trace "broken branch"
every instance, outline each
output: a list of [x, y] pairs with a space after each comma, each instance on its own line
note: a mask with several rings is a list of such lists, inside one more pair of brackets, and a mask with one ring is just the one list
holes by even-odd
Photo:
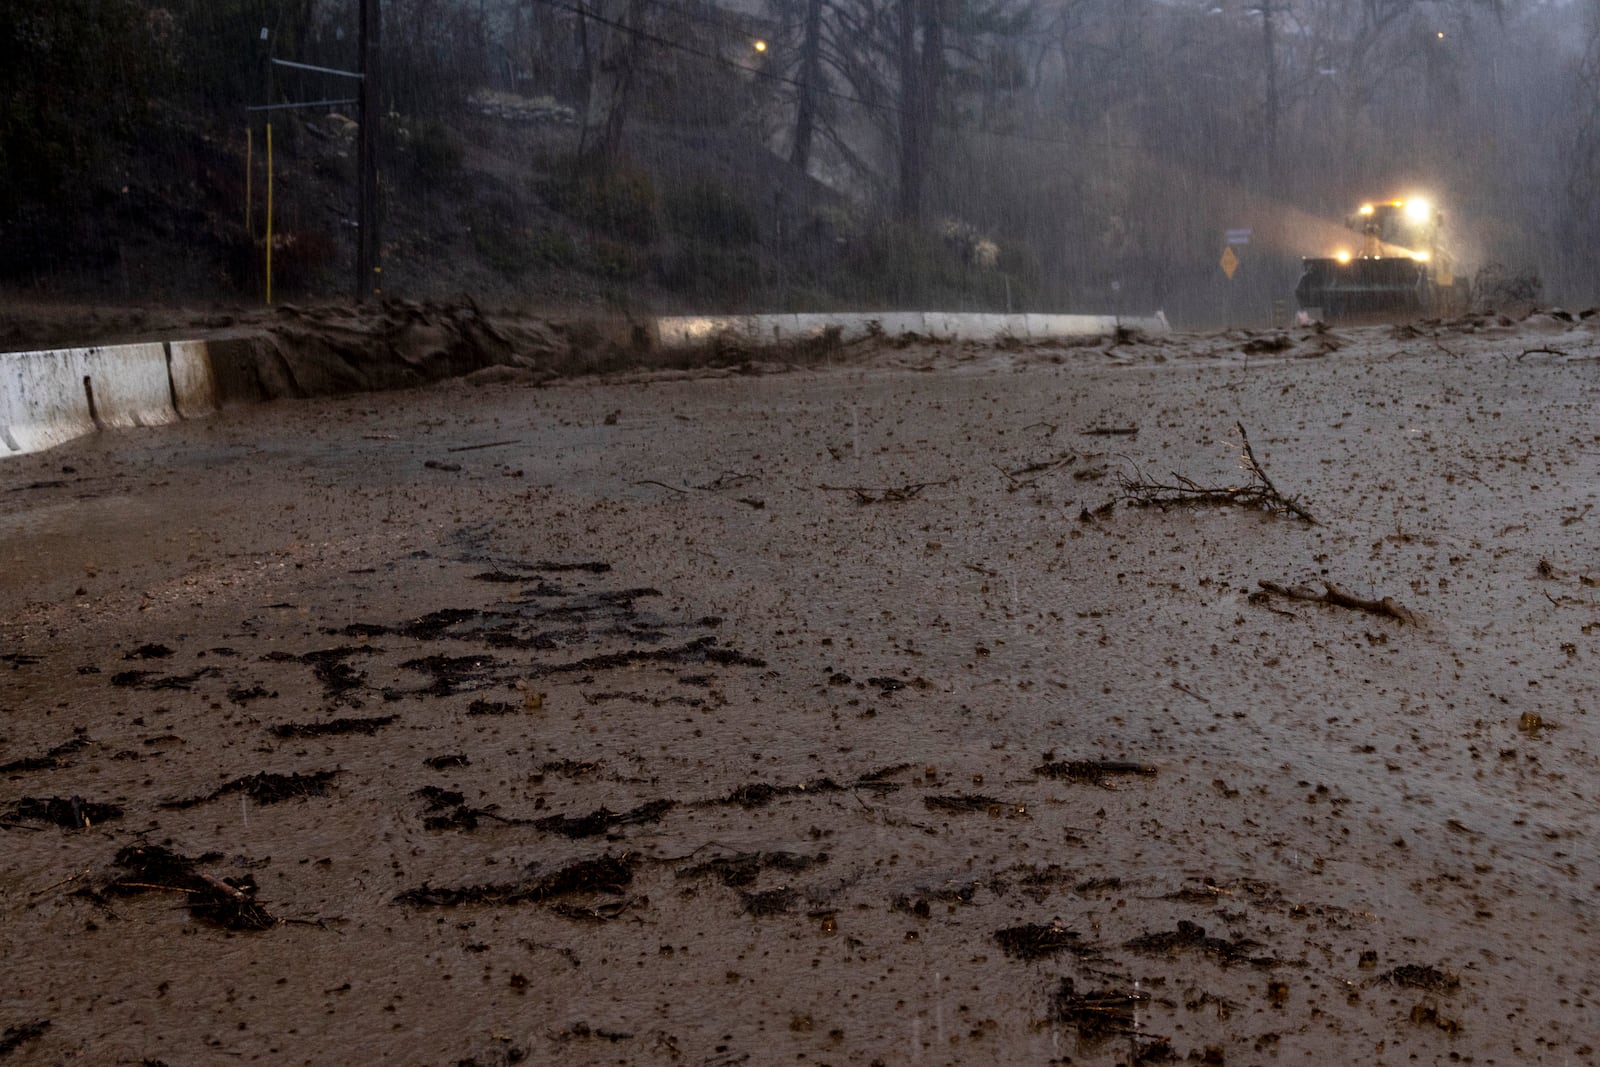
[[818, 488], [827, 491], [853, 492], [859, 505], [902, 502], [915, 498], [928, 487], [947, 484], [954, 479], [908, 484], [896, 487], [839, 486], [821, 483]]
[[1371, 599], [1359, 597], [1326, 580], [1322, 581], [1325, 591], [1319, 594], [1305, 586], [1287, 586], [1261, 578], [1257, 585], [1266, 592], [1293, 599], [1321, 603], [1370, 613], [1395, 619], [1402, 623], [1418, 624], [1420, 620], [1415, 614], [1389, 597]]
[[1238, 506], [1261, 509], [1277, 514], [1289, 514], [1311, 525], [1318, 525], [1317, 520], [1294, 498], [1285, 496], [1274, 484], [1255, 455], [1242, 423], [1236, 423], [1242, 446], [1241, 463], [1251, 479], [1246, 485], [1226, 487], [1201, 485], [1181, 475], [1173, 474], [1176, 485], [1145, 481], [1136, 467], [1137, 478], [1120, 477], [1121, 499], [1134, 505], [1163, 507]]

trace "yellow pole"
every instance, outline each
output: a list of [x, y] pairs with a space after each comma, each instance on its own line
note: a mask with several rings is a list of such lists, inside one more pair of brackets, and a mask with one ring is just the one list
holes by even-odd
[[268, 306], [272, 301], [272, 255], [273, 233], [273, 173], [272, 150], [272, 126], [268, 122], [266, 130], [267, 176], [266, 205], [266, 260], [265, 299]]
[[253, 128], [247, 127], [246, 185], [245, 217], [247, 236], [253, 237], [253, 220], [252, 216], [253, 198]]

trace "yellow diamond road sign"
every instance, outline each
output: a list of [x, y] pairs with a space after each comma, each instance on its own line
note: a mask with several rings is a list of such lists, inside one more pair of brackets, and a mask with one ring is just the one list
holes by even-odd
[[1225, 249], [1220, 261], [1220, 266], [1230, 281], [1233, 277], [1239, 265], [1239, 260], [1232, 247], [1230, 246]]

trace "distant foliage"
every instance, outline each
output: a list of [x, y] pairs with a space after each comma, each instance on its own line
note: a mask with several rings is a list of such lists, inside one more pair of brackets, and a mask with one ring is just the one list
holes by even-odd
[[1497, 262], [1491, 262], [1478, 270], [1473, 281], [1473, 305], [1478, 308], [1501, 309], [1531, 306], [1539, 301], [1543, 294], [1543, 281], [1537, 272], [1532, 270], [1512, 270]]
[[529, 239], [518, 210], [506, 203], [477, 204], [465, 217], [470, 229], [473, 248], [486, 265], [506, 277], [515, 278], [524, 275], [535, 263], [535, 245]]
[[461, 171], [464, 158], [464, 151], [458, 139], [448, 126], [438, 120], [429, 119], [416, 123], [411, 129], [406, 144], [407, 155], [421, 178], [442, 183], [455, 179]]
[[[983, 248], [981, 256], [974, 254], [974, 245], [952, 240], [919, 227], [898, 223], [880, 223], [850, 238], [843, 266], [844, 276], [833, 280], [835, 288], [852, 286], [868, 300], [881, 305], [939, 307], [957, 310], [992, 311], [1020, 310], [1037, 276], [1038, 265], [1032, 257], [1011, 249]], [[993, 242], [983, 239], [982, 244], [993, 247]]]
[[591, 263], [591, 272], [602, 278], [617, 281], [635, 281], [645, 276], [649, 270], [650, 258], [647, 253], [628, 243], [603, 238], [594, 241], [590, 251]]
[[725, 246], [747, 245], [757, 241], [758, 233], [756, 218], [748, 206], [727, 188], [715, 182], [702, 180], [667, 196], [665, 204], [665, 213], [674, 231], [688, 238]]
[[63, 206], [83, 200], [87, 186], [112, 180], [93, 172], [110, 144], [132, 138], [146, 120], [152, 95], [162, 87], [169, 60], [170, 20], [130, 0], [9, 0], [0, 21], [0, 226], [12, 219], [24, 203]]
[[765, 281], [760, 263], [753, 251], [743, 248], [732, 248], [701, 242], [692, 242], [663, 254], [657, 278], [664, 287], [696, 298], [711, 310], [742, 307], [760, 292]]
[[652, 179], [646, 173], [623, 170], [600, 171], [578, 168], [574, 176], [547, 180], [537, 185], [537, 190], [551, 207], [595, 229], [614, 237], [645, 244], [653, 243], [660, 234], [659, 201]]

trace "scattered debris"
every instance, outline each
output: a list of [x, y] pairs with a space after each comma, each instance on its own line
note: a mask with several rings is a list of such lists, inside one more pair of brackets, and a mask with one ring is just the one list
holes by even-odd
[[423, 823], [425, 829], [437, 831], [444, 830], [457, 830], [470, 831], [478, 828], [480, 819], [490, 819], [508, 825], [526, 825], [532, 820], [502, 816], [492, 808], [469, 807], [464, 804], [464, 796], [461, 792], [430, 785], [416, 790], [413, 795], [427, 802], [429, 812], [436, 813], [425, 816]]
[[817, 487], [822, 490], [848, 492], [854, 494], [858, 504], [863, 505], [904, 502], [918, 497], [926, 488], [949, 484], [954, 481], [952, 477], [943, 480], [914, 483], [891, 487], [841, 486], [822, 484]]
[[1176, 930], [1147, 934], [1125, 942], [1124, 947], [1138, 952], [1174, 954], [1183, 949], [1195, 949], [1226, 964], [1245, 962], [1261, 967], [1278, 966], [1279, 961], [1270, 957], [1255, 956], [1251, 954], [1262, 947], [1260, 943], [1244, 938], [1229, 940], [1207, 935], [1203, 927], [1189, 920], [1179, 920]]
[[1134, 479], [1123, 475], [1120, 481], [1122, 495], [1119, 499], [1137, 507], [1161, 507], [1237, 506], [1293, 516], [1313, 526], [1318, 522], [1296, 499], [1284, 496], [1272, 482], [1257, 459], [1242, 423], [1236, 423], [1242, 446], [1241, 462], [1250, 479], [1245, 485], [1228, 487], [1205, 486], [1173, 473], [1176, 485], [1146, 481], [1136, 467]]
[[744, 909], [752, 917], [767, 917], [788, 912], [798, 897], [798, 892], [785, 886], [771, 890], [751, 892], [744, 892], [740, 894]]
[[360, 718], [340, 718], [324, 722], [279, 724], [269, 727], [268, 731], [272, 736], [283, 739], [296, 738], [307, 738], [348, 734], [372, 735], [382, 728], [398, 720], [396, 714], [378, 717]]
[[23, 1045], [40, 1037], [47, 1031], [51, 1024], [50, 1020], [42, 1019], [31, 1022], [7, 1027], [0, 1034], [0, 1056], [7, 1055], [15, 1051]]
[[777, 786], [767, 783], [758, 783], [737, 787], [726, 797], [709, 803], [731, 805], [750, 809], [764, 806], [779, 796], [809, 793], [817, 794], [842, 791], [843, 787], [829, 778], [822, 778], [811, 782], [788, 786]]
[[623, 813], [613, 813], [603, 807], [587, 815], [574, 817], [552, 816], [538, 819], [533, 824], [541, 831], [556, 833], [574, 839], [605, 834], [615, 827], [625, 825], [639, 825], [657, 822], [675, 806], [675, 802], [667, 799], [656, 799]]
[[788, 873], [797, 873], [828, 862], [830, 854], [821, 852], [811, 856], [785, 851], [763, 851], [734, 854], [715, 858], [677, 872], [679, 878], [712, 876], [729, 888], [737, 888], [753, 884], [761, 871], [767, 869], [779, 870]]
[[270, 928], [279, 922], [254, 900], [257, 888], [253, 877], [219, 879], [199, 871], [196, 865], [221, 858], [213, 853], [193, 860], [159, 845], [126, 846], [117, 855], [114, 864], [129, 871], [108, 884], [103, 891], [120, 895], [130, 895], [153, 891], [166, 891], [186, 894], [186, 907], [193, 916], [225, 929], [240, 931], [258, 931]]
[[446, 449], [446, 453], [456, 453], [500, 447], [520, 443], [520, 439], [509, 439], [470, 445], [450, 447]]
[[[1007, 481], [1007, 491], [1012, 492], [1032, 487], [1038, 482], [1038, 477], [1071, 464], [1079, 458], [1071, 451], [1049, 459], [1033, 462], [1012, 470], [996, 467]], [[1032, 479], [1026, 475], [1036, 475]]]
[[953, 795], [925, 795], [922, 799], [927, 810], [959, 814], [982, 812], [994, 816], [1024, 816], [1028, 814], [1026, 804], [1007, 802], [990, 796], [978, 794], [957, 794]]
[[530, 877], [511, 883], [435, 888], [426, 884], [400, 893], [394, 899], [396, 903], [416, 907], [452, 907], [474, 903], [504, 906], [544, 902], [563, 896], [584, 893], [604, 893], [620, 895], [631, 882], [636, 857], [631, 853], [615, 857], [608, 855], [597, 859], [577, 861], [542, 877]]
[[359, 707], [361, 702], [350, 694], [365, 687], [366, 675], [350, 666], [346, 661], [353, 656], [375, 654], [380, 650], [368, 644], [312, 651], [298, 657], [284, 654], [268, 654], [267, 659], [287, 658], [294, 659], [312, 666], [314, 675], [323, 686], [325, 697], [336, 706], [342, 704]]
[[1116, 1036], [1137, 1036], [1134, 1014], [1138, 1006], [1149, 999], [1148, 994], [1138, 991], [1100, 990], [1077, 994], [1072, 978], [1063, 977], [1053, 998], [1052, 1019], [1074, 1027], [1081, 1039], [1093, 1042]]
[[1452, 1036], [1458, 1034], [1462, 1028], [1461, 1023], [1457, 1020], [1449, 1018], [1441, 1014], [1436, 1006], [1424, 1003], [1420, 1003], [1412, 1007], [1409, 1018], [1412, 1023], [1421, 1026], [1433, 1026]]
[[1083, 943], [1078, 933], [1067, 928], [1057, 919], [1048, 925], [1029, 924], [998, 930], [992, 935], [1008, 956], [1026, 961], [1032, 961], [1049, 957], [1067, 950], [1080, 957], [1090, 957], [1096, 954], [1094, 948]]
[[68, 798], [52, 797], [47, 799], [28, 797], [20, 798], [5, 814], [5, 818], [43, 822], [70, 829], [82, 829], [123, 817], [123, 810], [115, 804], [88, 802], [78, 795]]
[[161, 808], [183, 810], [238, 791], [257, 804], [267, 805], [298, 797], [324, 796], [327, 792], [327, 785], [339, 772], [335, 770], [314, 772], [307, 774], [280, 774], [263, 772], [231, 780], [209, 794], [182, 800], [171, 800], [160, 803]]
[[1414, 613], [1388, 597], [1377, 600], [1358, 597], [1329, 581], [1321, 580], [1325, 591], [1319, 594], [1304, 585], [1288, 586], [1260, 578], [1257, 585], [1266, 593], [1251, 594], [1256, 597], [1263, 597], [1269, 593], [1293, 599], [1315, 602], [1367, 612], [1396, 619], [1402, 623], [1419, 624], [1419, 619]]
[[1090, 782], [1104, 786], [1108, 784], [1107, 779], [1118, 776], [1155, 776], [1159, 769], [1153, 765], [1134, 762], [1109, 760], [1057, 761], [1048, 761], [1035, 768], [1034, 773], [1048, 778], [1084, 782]]
[[7, 774], [21, 772], [57, 769], [63, 765], [63, 758], [80, 751], [91, 743], [86, 731], [79, 729], [75, 737], [46, 751], [43, 755], [15, 760], [0, 765], [0, 773]]
[[203, 668], [187, 675], [172, 675], [164, 676], [151, 671], [133, 670], [119, 672], [111, 677], [111, 684], [118, 687], [151, 690], [190, 690], [195, 682], [204, 677], [217, 673], [214, 668]]
[[1401, 987], [1414, 988], [1437, 994], [1453, 994], [1460, 986], [1460, 980], [1457, 976], [1428, 965], [1403, 964], [1377, 977], [1379, 981]]

